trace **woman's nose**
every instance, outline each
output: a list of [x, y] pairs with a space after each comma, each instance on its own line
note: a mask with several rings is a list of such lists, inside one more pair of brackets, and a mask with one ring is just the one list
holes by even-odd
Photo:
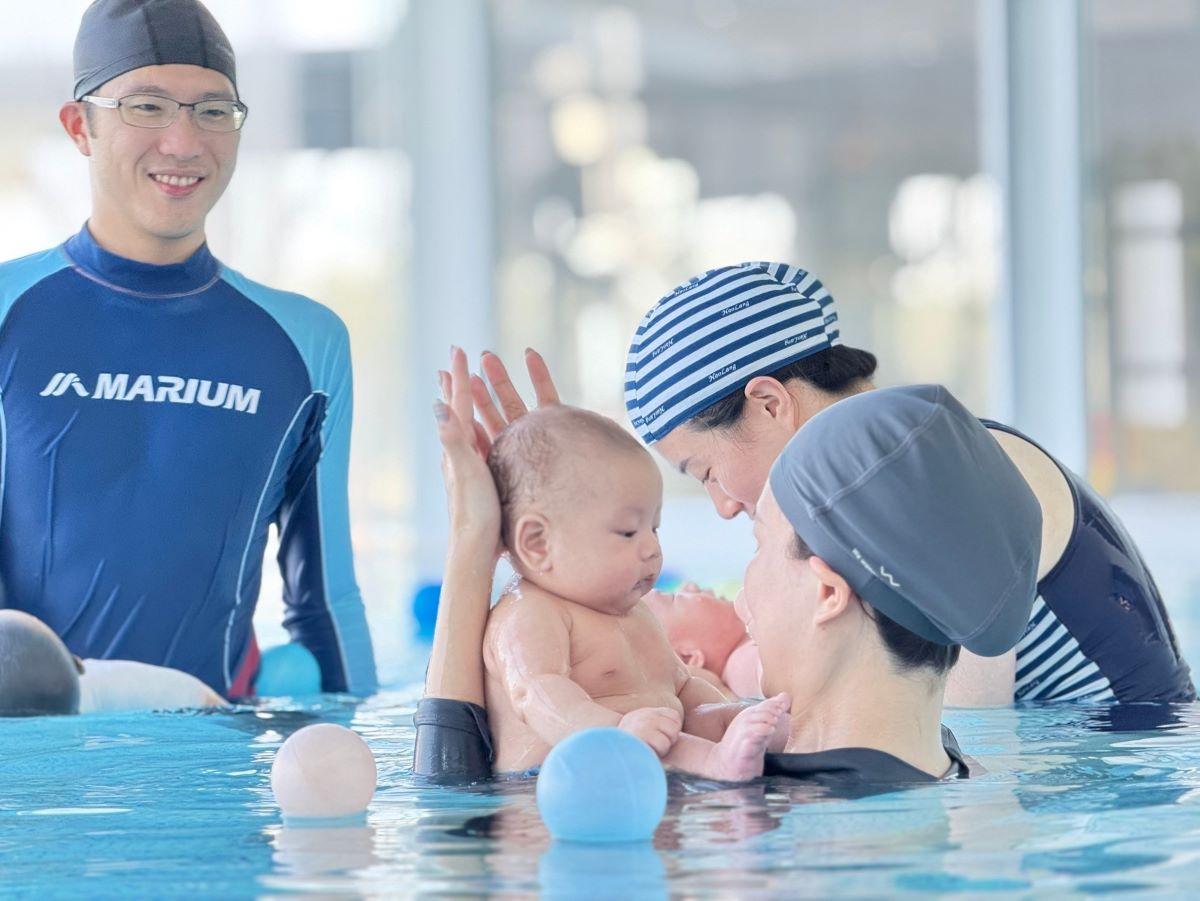
[[743, 624], [749, 625], [749, 613], [746, 602], [744, 588], [737, 593], [734, 602], [734, 609], [736, 614]]
[[716, 510], [721, 518], [729, 520], [734, 518], [746, 509], [745, 505], [726, 494], [716, 482], [709, 481], [705, 487]]

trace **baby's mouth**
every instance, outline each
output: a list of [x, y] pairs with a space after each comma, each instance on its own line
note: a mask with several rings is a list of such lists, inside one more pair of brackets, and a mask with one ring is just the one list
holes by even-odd
[[656, 573], [640, 580], [635, 584], [634, 589], [640, 595], [644, 595], [654, 588], [658, 577]]

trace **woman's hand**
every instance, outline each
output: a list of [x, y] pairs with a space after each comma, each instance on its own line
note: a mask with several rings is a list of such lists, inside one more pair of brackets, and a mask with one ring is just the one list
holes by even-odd
[[442, 471], [446, 489], [452, 541], [457, 537], [486, 538], [498, 548], [500, 531], [500, 505], [494, 481], [486, 461], [491, 442], [486, 432], [472, 416], [471, 380], [464, 351], [454, 346], [451, 350], [450, 372], [440, 371], [439, 376], [443, 397], [433, 403], [439, 440], [443, 448]]
[[[529, 411], [512, 382], [505, 366], [497, 355], [489, 351], [482, 354], [481, 367], [488, 381], [479, 376], [471, 376], [471, 391], [474, 405], [489, 440], [493, 440], [512, 421]], [[526, 367], [535, 392], [537, 408], [559, 404], [560, 400], [551, 375], [543, 358], [532, 347], [525, 350]], [[498, 408], [488, 389], [489, 384], [499, 403]]]

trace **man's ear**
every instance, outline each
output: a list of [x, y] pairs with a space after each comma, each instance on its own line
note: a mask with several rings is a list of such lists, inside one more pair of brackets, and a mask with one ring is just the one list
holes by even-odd
[[808, 559], [808, 563], [818, 582], [818, 599], [814, 616], [814, 624], [821, 625], [833, 622], [850, 608], [854, 593], [846, 580], [836, 572], [821, 557], [813, 556]]
[[552, 567], [550, 547], [550, 526], [545, 517], [537, 513], [527, 513], [520, 516], [512, 530], [512, 546], [509, 550], [529, 573], [548, 573]]
[[91, 156], [90, 136], [85, 113], [81, 102], [71, 101], [63, 104], [59, 112], [59, 119], [68, 136], [84, 156]]

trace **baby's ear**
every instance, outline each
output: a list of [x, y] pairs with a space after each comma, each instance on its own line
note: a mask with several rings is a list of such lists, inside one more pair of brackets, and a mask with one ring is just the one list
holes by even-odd
[[686, 665], [700, 668], [704, 668], [705, 658], [703, 651], [697, 648], [685, 647], [680, 647], [677, 653]]
[[546, 519], [538, 513], [525, 513], [518, 519], [512, 530], [512, 545], [510, 552], [530, 574], [549, 572], [551, 566], [550, 544], [549, 537], [550, 527]]

